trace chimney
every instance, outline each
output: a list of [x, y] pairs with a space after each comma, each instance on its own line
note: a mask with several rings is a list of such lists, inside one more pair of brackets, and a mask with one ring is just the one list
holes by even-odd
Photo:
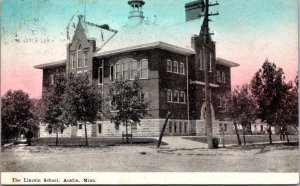
[[205, 15], [204, 14], [205, 8], [204, 10], [205, 5], [204, 0], [196, 0], [185, 4], [186, 21], [189, 21], [201, 18], [201, 17]]

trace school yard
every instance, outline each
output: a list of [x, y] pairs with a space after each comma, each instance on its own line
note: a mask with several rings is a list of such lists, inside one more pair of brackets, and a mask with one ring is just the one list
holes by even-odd
[[[226, 146], [226, 148], [212, 149], [207, 149], [205, 143], [198, 140], [192, 140], [181, 137], [164, 137], [162, 146], [157, 149], [157, 139], [136, 139], [135, 144], [126, 145], [121, 143], [121, 139], [101, 139], [101, 145], [97, 145], [97, 140], [90, 139], [91, 147], [85, 147], [77, 144], [76, 146], [67, 143], [71, 139], [60, 139], [60, 144], [65, 144], [62, 146], [54, 147], [54, 139], [41, 140], [47, 145], [40, 145], [41, 141], [33, 146], [27, 146], [23, 144], [2, 148], [2, 172], [55, 172], [69, 172], [78, 171], [101, 172], [298, 172], [299, 168], [299, 146], [296, 137], [291, 137], [294, 141], [289, 145], [276, 142], [275, 144], [270, 146], [266, 143], [257, 145], [250, 145], [238, 147], [234, 146]], [[76, 139], [79, 144], [84, 144], [84, 139]], [[114, 141], [114, 143], [108, 143], [108, 141]]]

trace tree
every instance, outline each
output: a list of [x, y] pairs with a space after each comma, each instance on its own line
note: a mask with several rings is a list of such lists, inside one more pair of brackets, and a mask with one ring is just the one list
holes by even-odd
[[86, 144], [84, 145], [88, 146], [87, 129], [87, 122], [93, 123], [97, 119], [101, 117], [102, 111], [102, 94], [99, 87], [94, 83], [92, 83], [90, 79], [88, 74], [84, 73], [85, 74], [78, 74], [74, 75], [69, 73], [68, 80], [66, 86], [66, 90], [64, 102], [64, 109], [65, 109], [63, 117], [67, 124], [75, 125], [79, 122], [84, 122], [85, 130], [85, 134]]
[[285, 98], [287, 96], [288, 92], [291, 87], [284, 82], [285, 78], [283, 70], [281, 68], [277, 68], [275, 64], [268, 61], [268, 58], [264, 63], [261, 69], [256, 73], [251, 82], [251, 91], [254, 96], [258, 106], [257, 115], [263, 122], [266, 121], [269, 125], [268, 129], [270, 144], [272, 144], [272, 136], [271, 127], [277, 125], [283, 124], [284, 120], [283, 121], [284, 111], [283, 113]]
[[1, 129], [2, 131], [2, 135], [0, 135], [8, 140], [11, 137], [15, 136], [17, 139], [20, 134], [22, 128], [27, 127], [27, 121], [33, 117], [33, 115], [31, 109], [33, 105], [30, 99], [29, 98], [28, 94], [21, 90], [11, 91], [13, 90], [8, 90], [6, 94], [1, 98], [2, 103], [1, 108], [1, 121], [2, 125]]
[[63, 99], [64, 101], [64, 96], [66, 85], [66, 80], [64, 76], [64, 74], [56, 74], [54, 83], [55, 82], [53, 87], [51, 87], [50, 92], [43, 98], [43, 102], [46, 107], [45, 112], [46, 113], [41, 113], [42, 116], [44, 120], [48, 125], [47, 126], [49, 133], [53, 132], [52, 131], [56, 133], [56, 147], [58, 144], [58, 134], [59, 132], [63, 132], [64, 127], [64, 122], [62, 121], [62, 117], [64, 110], [63, 111], [64, 106]]
[[220, 97], [220, 99], [223, 104], [222, 112], [223, 110], [224, 114], [232, 120], [235, 128], [235, 130], [237, 137], [238, 145], [241, 145], [241, 141], [238, 130], [237, 123], [240, 123], [242, 126], [244, 145], [246, 144], [245, 133], [245, 128], [249, 128], [248, 127], [255, 118], [255, 112], [256, 108], [255, 101], [249, 89], [249, 84], [245, 84], [240, 87], [237, 87], [231, 92]]
[[252, 94], [251, 95], [250, 87], [248, 84], [244, 84], [238, 91], [237, 89], [237, 94], [236, 96], [238, 101], [236, 107], [237, 105], [238, 119], [239, 121], [242, 126], [243, 135], [244, 145], [246, 145], [245, 133], [245, 129], [250, 127], [251, 129], [251, 124], [256, 118], [255, 112], [257, 108], [256, 105], [255, 100]]
[[145, 99], [142, 86], [138, 82], [137, 80], [131, 81], [126, 81], [122, 79], [119, 79], [109, 86], [109, 91], [111, 104], [110, 105], [108, 115], [112, 121], [116, 124], [116, 128], [121, 124], [125, 125], [126, 135], [126, 143], [129, 143], [128, 132], [128, 125], [135, 123], [140, 123], [140, 120], [146, 116], [148, 112], [149, 101]]
[[293, 82], [289, 82], [288, 85], [289, 85], [289, 89], [287, 92], [287, 93], [284, 98], [283, 104], [280, 110], [279, 109], [280, 115], [280, 122], [281, 134], [284, 138], [286, 135], [287, 142], [289, 142], [288, 131], [287, 132], [288, 126], [293, 126], [296, 130], [298, 133], [298, 128], [297, 130], [298, 124], [298, 77], [297, 75], [293, 84]]

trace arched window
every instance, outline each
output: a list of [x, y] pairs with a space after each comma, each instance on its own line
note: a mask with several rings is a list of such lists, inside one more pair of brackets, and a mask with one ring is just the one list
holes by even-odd
[[77, 67], [79, 68], [83, 67], [83, 60], [82, 57], [83, 59], [82, 51], [82, 47], [80, 43], [77, 50]]

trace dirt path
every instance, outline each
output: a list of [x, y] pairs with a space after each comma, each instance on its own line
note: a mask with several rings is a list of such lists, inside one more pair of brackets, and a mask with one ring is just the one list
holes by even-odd
[[299, 152], [298, 147], [288, 148], [278, 148], [243, 150], [222, 149], [212, 150], [198, 148], [190, 149], [171, 149], [166, 146], [159, 149], [155, 147], [135, 146], [118, 146], [102, 148], [79, 148], [45, 147], [42, 146], [38, 147], [10, 147], [2, 152], [2, 171], [42, 171], [62, 171], [69, 172], [76, 171], [117, 172], [121, 171], [138, 172], [150, 172], [154, 171], [173, 172], [183, 172], [187, 171], [194, 172], [270, 172], [298, 172]]

